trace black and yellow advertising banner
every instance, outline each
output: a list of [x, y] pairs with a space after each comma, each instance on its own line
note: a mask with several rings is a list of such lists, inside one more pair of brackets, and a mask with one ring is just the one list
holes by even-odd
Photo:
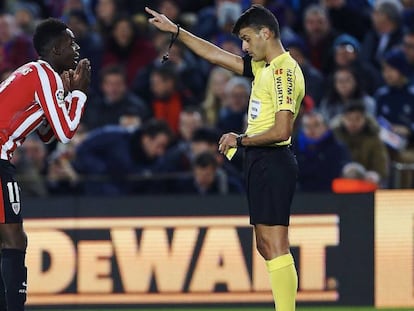
[[[24, 205], [25, 229], [28, 233], [29, 245], [27, 253], [29, 306], [119, 305], [256, 304], [273, 304], [265, 265], [255, 249], [253, 231], [249, 223], [245, 198], [236, 196], [192, 197], [143, 197], [120, 198], [84, 198], [80, 197], [25, 200]], [[381, 192], [374, 195], [333, 195], [329, 194], [299, 195], [295, 199], [290, 229], [290, 240], [299, 275], [298, 304], [367, 305], [390, 306], [397, 302], [404, 306], [413, 305], [413, 231], [414, 207], [407, 202], [414, 202], [414, 192]], [[399, 257], [398, 270], [392, 269], [395, 257]]]

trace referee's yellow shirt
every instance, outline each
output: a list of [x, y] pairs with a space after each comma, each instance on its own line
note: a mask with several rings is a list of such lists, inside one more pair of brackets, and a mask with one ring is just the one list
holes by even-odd
[[[290, 56], [289, 52], [286, 52], [273, 59], [268, 66], [263, 60], [259, 62], [251, 60], [251, 69], [254, 77], [248, 110], [248, 124], [246, 132], [247, 136], [253, 136], [261, 133], [267, 130], [273, 126], [275, 122], [275, 115], [278, 111], [287, 110], [292, 112], [296, 118], [303, 98], [305, 93], [305, 86], [303, 74], [297, 62]], [[291, 137], [288, 140], [277, 143], [274, 145], [287, 145], [291, 143]]]

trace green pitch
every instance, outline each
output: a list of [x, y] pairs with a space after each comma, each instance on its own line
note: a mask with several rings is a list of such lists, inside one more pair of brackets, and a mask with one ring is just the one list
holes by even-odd
[[[274, 311], [274, 308], [259, 308], [255, 307], [237, 308], [173, 308], [169, 308], [158, 308], [140, 309], [142, 308], [130, 309], [119, 308], [109, 309], [75, 309], [73, 310], [65, 309], [65, 311], [123, 311], [187, 311]], [[413, 310], [414, 308], [409, 308], [377, 309], [373, 307], [298, 307], [296, 311], [406, 311]], [[59, 311], [48, 309], [46, 310], [32, 309], [38, 311]]]

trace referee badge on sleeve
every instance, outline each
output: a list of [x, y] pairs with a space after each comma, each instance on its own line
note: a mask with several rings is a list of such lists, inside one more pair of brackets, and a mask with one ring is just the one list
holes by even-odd
[[261, 102], [257, 100], [253, 99], [252, 98], [250, 109], [250, 116], [252, 119], [256, 119], [259, 116], [261, 108]]

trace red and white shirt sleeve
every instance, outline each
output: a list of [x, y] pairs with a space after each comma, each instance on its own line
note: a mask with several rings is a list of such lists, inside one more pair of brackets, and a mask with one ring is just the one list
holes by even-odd
[[80, 123], [81, 117], [84, 111], [86, 100], [86, 94], [79, 90], [75, 90], [69, 93], [65, 96], [64, 86], [61, 77], [45, 62], [40, 61], [35, 64], [39, 80], [39, 84], [35, 92], [35, 100], [42, 107], [46, 119], [38, 129], [38, 133], [44, 142], [49, 142], [53, 139], [52, 134], [62, 143], [67, 143], [74, 135]]

